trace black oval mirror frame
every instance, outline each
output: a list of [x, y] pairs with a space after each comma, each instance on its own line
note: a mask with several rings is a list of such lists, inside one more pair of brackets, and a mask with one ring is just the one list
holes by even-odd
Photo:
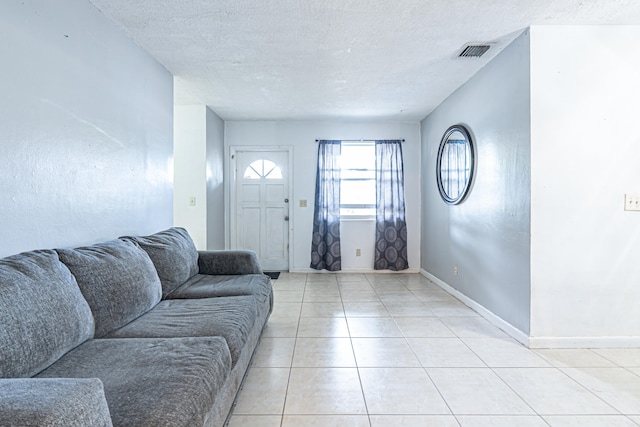
[[468, 194], [470, 190], [475, 168], [475, 156], [473, 142], [469, 132], [462, 124], [450, 126], [444, 134], [439, 146], [437, 158], [436, 173], [437, 183], [440, 194], [445, 203], [452, 205], [458, 204], [462, 202]]

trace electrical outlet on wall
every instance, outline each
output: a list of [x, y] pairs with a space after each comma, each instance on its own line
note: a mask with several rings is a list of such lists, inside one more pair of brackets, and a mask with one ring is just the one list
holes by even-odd
[[356, 250], [356, 254], [354, 254], [358, 257], [361, 256], [361, 249], [359, 248], [357, 249]]
[[457, 277], [458, 273], [458, 266], [456, 265], [454, 265], [453, 270], [454, 275], [456, 275]]
[[625, 194], [625, 210], [628, 211], [640, 211], [640, 195], [636, 194]]

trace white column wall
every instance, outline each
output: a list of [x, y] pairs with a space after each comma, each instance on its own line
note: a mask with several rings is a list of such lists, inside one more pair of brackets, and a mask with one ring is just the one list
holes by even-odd
[[206, 169], [207, 157], [206, 136], [207, 132], [206, 123], [207, 106], [195, 105], [197, 106], [176, 106], [174, 114], [174, 175], [174, 225], [184, 227], [190, 234], [197, 248], [201, 250], [206, 249], [207, 237], [207, 212]]
[[640, 113], [640, 55], [637, 44], [640, 39], [640, 27], [588, 26], [531, 27], [531, 150], [532, 174], [531, 259], [532, 281], [531, 328], [532, 346], [593, 346], [640, 345], [640, 212], [624, 212], [624, 193], [640, 194], [640, 136], [634, 128]]
[[175, 106], [174, 154], [175, 158], [174, 213], [174, 224], [185, 228], [190, 234], [198, 250], [224, 249], [224, 171], [223, 166], [224, 154], [224, 121], [206, 106], [202, 105]]

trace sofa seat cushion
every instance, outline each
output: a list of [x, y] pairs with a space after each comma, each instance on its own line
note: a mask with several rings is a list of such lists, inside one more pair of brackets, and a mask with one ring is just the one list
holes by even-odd
[[257, 305], [253, 296], [237, 296], [221, 298], [166, 300], [161, 302], [153, 309], [144, 315], [125, 326], [108, 335], [109, 338], [138, 338], [219, 336], [226, 339], [234, 367], [257, 319]]
[[81, 248], [57, 250], [60, 259], [73, 273], [84, 296], [92, 310], [95, 321], [95, 337], [99, 338], [124, 325], [148, 311], [160, 301], [162, 294], [161, 284], [154, 266], [147, 253], [132, 241], [113, 240]]
[[114, 426], [187, 426], [204, 425], [208, 414], [213, 407], [217, 392], [223, 385], [231, 370], [231, 360], [225, 340], [219, 337], [201, 337], [197, 338], [153, 339], [95, 339], [87, 342], [67, 354], [50, 367], [39, 374], [38, 378], [98, 378], [103, 382], [105, 395]]
[[102, 383], [98, 378], [22, 378], [18, 379], [0, 379], [0, 426], [74, 426], [113, 427]]
[[19, 377], [30, 377], [47, 367], [70, 350], [94, 336], [94, 321], [89, 306], [83, 297], [75, 279], [69, 270], [59, 261], [57, 253], [52, 250], [28, 252], [0, 259], [0, 378]]
[[132, 240], [139, 244], [141, 248], [147, 252], [155, 267], [161, 282], [164, 296], [171, 292], [186, 281], [191, 277], [198, 273], [199, 269], [198, 264], [198, 253], [194, 243], [187, 231], [184, 228], [176, 227], [171, 228], [148, 236], [129, 236], [121, 237], [122, 240]]
[[173, 299], [188, 298], [202, 298], [226, 296], [253, 295], [259, 300], [257, 301], [263, 302], [270, 298], [272, 292], [272, 286], [269, 277], [263, 274], [233, 275], [213, 275], [197, 274], [166, 297]]

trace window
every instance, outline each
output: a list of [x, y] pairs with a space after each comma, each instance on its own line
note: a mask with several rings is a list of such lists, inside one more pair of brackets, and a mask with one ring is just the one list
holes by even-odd
[[271, 161], [262, 159], [253, 162], [247, 167], [243, 175], [243, 179], [283, 179], [281, 168]]
[[376, 211], [375, 155], [375, 141], [352, 142], [342, 141], [340, 164], [341, 171], [340, 198], [340, 216], [346, 218], [374, 218]]

